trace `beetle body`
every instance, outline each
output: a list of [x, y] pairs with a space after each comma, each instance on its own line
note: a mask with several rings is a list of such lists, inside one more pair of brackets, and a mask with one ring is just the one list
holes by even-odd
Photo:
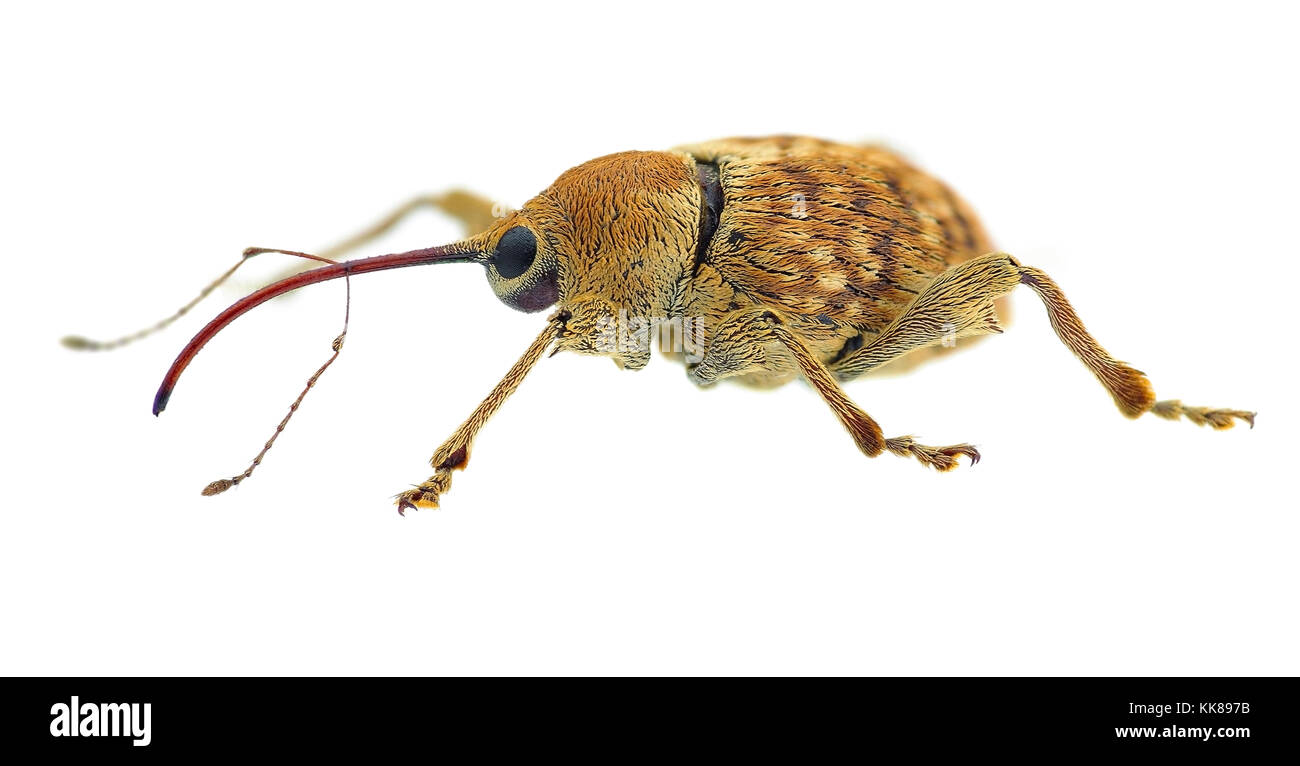
[[[945, 185], [888, 150], [792, 136], [719, 140], [666, 151], [625, 152], [601, 157], [572, 168], [518, 210], [496, 217], [489, 201], [461, 191], [417, 199], [329, 255], [358, 247], [391, 227], [409, 211], [426, 203], [460, 218], [472, 232], [468, 239], [440, 247], [342, 262], [315, 255], [331, 265], [285, 278], [242, 299], [209, 323], [177, 358], [159, 390], [153, 411], [161, 413], [181, 372], [206, 341], [232, 320], [270, 298], [308, 284], [385, 269], [437, 263], [481, 263], [495, 294], [509, 306], [530, 313], [553, 307], [543, 330], [503, 379], [432, 457], [433, 476], [397, 497], [399, 509], [436, 506], [456, 470], [466, 466], [476, 433], [550, 349], [609, 356], [626, 369], [647, 365], [655, 323], [666, 323], [669, 351], [682, 356], [692, 380], [703, 386], [725, 378], [772, 386], [800, 375], [818, 392], [866, 456], [888, 452], [946, 471], [963, 455], [976, 462], [980, 454], [968, 443], [930, 448], [907, 436], [885, 438], [878, 423], [848, 397], [839, 384], [902, 358], [913, 361], [958, 339], [1000, 332], [999, 303], [1021, 284], [1038, 293], [1057, 336], [1106, 388], [1123, 414], [1134, 418], [1146, 413], [1226, 429], [1239, 419], [1254, 424], [1254, 412], [1183, 405], [1179, 400], [1157, 400], [1147, 376], [1113, 357], [1089, 334], [1062, 291], [1046, 273], [993, 249], [972, 210]], [[242, 475], [209, 484], [205, 494], [220, 492], [248, 477], [266, 449]], [[79, 348], [112, 347], [144, 333], [104, 345], [74, 338], [69, 344]], [[343, 346], [340, 334], [329, 362], [308, 381], [308, 390]]]
[[[626, 152], [595, 159], [562, 175], [549, 189], [472, 241], [477, 249], [495, 250], [495, 238], [522, 224], [541, 233], [536, 267], [513, 284], [488, 273], [503, 300], [516, 308], [541, 309], [540, 293], [573, 314], [559, 345], [566, 350], [610, 355], [625, 368], [639, 369], [649, 361], [649, 343], [602, 344], [596, 328], [626, 317], [643, 327], [650, 319], [663, 318], [689, 327], [697, 354], [747, 314], [763, 308], [782, 312], [799, 337], [827, 362], [879, 334], [941, 271], [992, 249], [986, 234], [968, 205], [942, 183], [883, 147], [848, 145], [808, 138], [782, 137], [724, 140], [682, 147], [672, 152]], [[798, 370], [779, 344], [771, 344], [744, 366], [720, 358], [692, 367], [692, 378], [704, 384], [733, 374], [750, 383], [769, 384], [789, 380]]]

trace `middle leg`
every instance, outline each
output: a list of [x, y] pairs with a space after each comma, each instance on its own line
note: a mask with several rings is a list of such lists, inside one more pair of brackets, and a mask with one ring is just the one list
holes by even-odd
[[797, 370], [830, 407], [864, 454], [872, 458], [887, 450], [897, 455], [914, 457], [924, 464], [945, 472], [957, 466], [957, 457], [965, 454], [974, 464], [980, 457], [977, 449], [968, 443], [936, 448], [919, 444], [910, 435], [885, 439], [878, 423], [850, 399], [827, 368], [789, 325], [775, 311], [755, 310], [731, 315], [717, 328], [703, 360], [689, 370], [692, 379], [699, 384], [707, 384], [724, 377], [768, 373], [780, 374], [791, 369]]

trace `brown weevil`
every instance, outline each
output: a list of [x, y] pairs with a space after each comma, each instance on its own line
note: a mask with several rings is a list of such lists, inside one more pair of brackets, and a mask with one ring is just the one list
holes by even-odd
[[[162, 412], [181, 373], [203, 345], [235, 318], [271, 298], [310, 284], [380, 270], [439, 263], [480, 263], [496, 296], [515, 309], [531, 313], [552, 309], [541, 332], [502, 380], [432, 457], [433, 476], [397, 497], [398, 509], [436, 507], [455, 470], [466, 466], [475, 435], [548, 350], [611, 356], [622, 368], [641, 369], [649, 360], [652, 337], [685, 362], [690, 380], [705, 386], [728, 377], [767, 387], [801, 376], [818, 392], [868, 457], [888, 451], [946, 472], [963, 456], [978, 462], [979, 452], [967, 443], [932, 448], [907, 437], [885, 438], [877, 422], [849, 399], [840, 384], [906, 355], [932, 354], [958, 339], [1001, 332], [995, 302], [1022, 284], [1041, 297], [1058, 338], [1094, 373], [1126, 417], [1147, 413], [1225, 429], [1239, 419], [1254, 425], [1254, 412], [1189, 406], [1156, 398], [1146, 375], [1110, 356], [1086, 329], [1057, 284], [1043, 272], [993, 248], [972, 210], [944, 184], [883, 147], [848, 145], [803, 137], [733, 138], [663, 151], [630, 151], [597, 158], [571, 169], [519, 210], [495, 216], [491, 202], [462, 191], [414, 200], [359, 236], [322, 255], [291, 254], [326, 261], [328, 265], [288, 276], [241, 299], [205, 326], [175, 360], [156, 395], [153, 412]], [[451, 245], [340, 262], [332, 257], [370, 241], [422, 205], [436, 207], [463, 221], [472, 236]], [[65, 338], [75, 348], [111, 348], [164, 326], [193, 306], [148, 330], [110, 344]], [[216, 494], [248, 477], [266, 449], [242, 475], [210, 483], [203, 494]], [[289, 414], [341, 350], [342, 334], [334, 341], [334, 354], [310, 380]], [[199, 299], [233, 272], [233, 268], [200, 294]], [[244, 258], [272, 250], [249, 249]]]

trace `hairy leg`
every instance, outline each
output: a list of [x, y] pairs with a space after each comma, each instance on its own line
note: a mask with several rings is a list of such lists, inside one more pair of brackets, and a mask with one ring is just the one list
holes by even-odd
[[539, 360], [555, 339], [563, 322], [562, 311], [551, 316], [546, 327], [504, 377], [467, 419], [435, 452], [430, 461], [435, 473], [419, 485], [398, 495], [396, 499], [399, 512], [404, 515], [406, 508], [437, 508], [440, 496], [450, 490], [452, 471], [464, 468], [468, 461], [474, 438], [499, 407], [518, 387], [526, 375]]
[[874, 457], [886, 450], [898, 455], [914, 457], [924, 464], [942, 470], [954, 469], [959, 455], [965, 455], [975, 462], [979, 460], [979, 452], [968, 443], [937, 448], [919, 444], [910, 436], [885, 439], [877, 422], [850, 399], [824, 364], [790, 326], [773, 311], [757, 310], [731, 316], [718, 328], [701, 363], [689, 369], [692, 379], [703, 384], [734, 375], [753, 375], [765, 372], [780, 374], [787, 369], [797, 369], [832, 410], [864, 454]]
[[939, 276], [913, 303], [871, 343], [839, 360], [832, 369], [840, 379], [851, 379], [915, 349], [926, 347], [950, 338], [1000, 332], [992, 303], [1022, 283], [1035, 291], [1043, 302], [1058, 338], [1090, 369], [1110, 394], [1123, 414], [1133, 419], [1148, 411], [1169, 420], [1181, 417], [1220, 429], [1231, 427], [1237, 418], [1253, 424], [1254, 413], [1238, 410], [1183, 406], [1178, 400], [1157, 401], [1151, 385], [1145, 374], [1111, 356], [1089, 333], [1058, 285], [1042, 270], [1024, 266], [1006, 253], [992, 253], [953, 267]]

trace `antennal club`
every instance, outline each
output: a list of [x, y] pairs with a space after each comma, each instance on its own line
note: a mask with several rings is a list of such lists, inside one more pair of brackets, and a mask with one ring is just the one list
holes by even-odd
[[[332, 343], [332, 354], [308, 380], [305, 386], [291, 405], [287, 413], [263, 447], [244, 472], [233, 477], [213, 481], [204, 488], [201, 494], [205, 496], [211, 496], [222, 493], [247, 479], [260, 464], [312, 388], [323, 374], [338, 358], [347, 334], [350, 316], [350, 275], [345, 270], [345, 316], [342, 330]], [[263, 248], [250, 248], [245, 251], [245, 256], [267, 252], [274, 252], [304, 257], [332, 263], [329, 259], [304, 253]]]
[[[345, 279], [346, 289], [345, 317], [342, 330], [332, 343], [332, 354], [310, 378], [270, 437], [245, 471], [235, 476], [210, 482], [201, 492], [205, 496], [220, 494], [248, 478], [260, 464], [314, 385], [339, 356], [347, 333], [350, 316], [350, 278], [353, 274], [434, 263], [478, 261], [485, 255], [458, 244], [341, 262], [303, 252], [265, 248], [250, 248], [244, 252], [244, 259], [263, 253], [278, 253], [320, 261], [330, 265], [295, 275], [250, 294], [227, 309], [215, 318], [194, 337], [173, 363], [155, 397], [153, 411], [156, 416], [165, 409], [173, 389], [183, 371], [206, 343], [232, 321], [253, 308], [270, 299], [304, 286], [341, 277]], [[221, 278], [228, 278], [234, 268]]]

